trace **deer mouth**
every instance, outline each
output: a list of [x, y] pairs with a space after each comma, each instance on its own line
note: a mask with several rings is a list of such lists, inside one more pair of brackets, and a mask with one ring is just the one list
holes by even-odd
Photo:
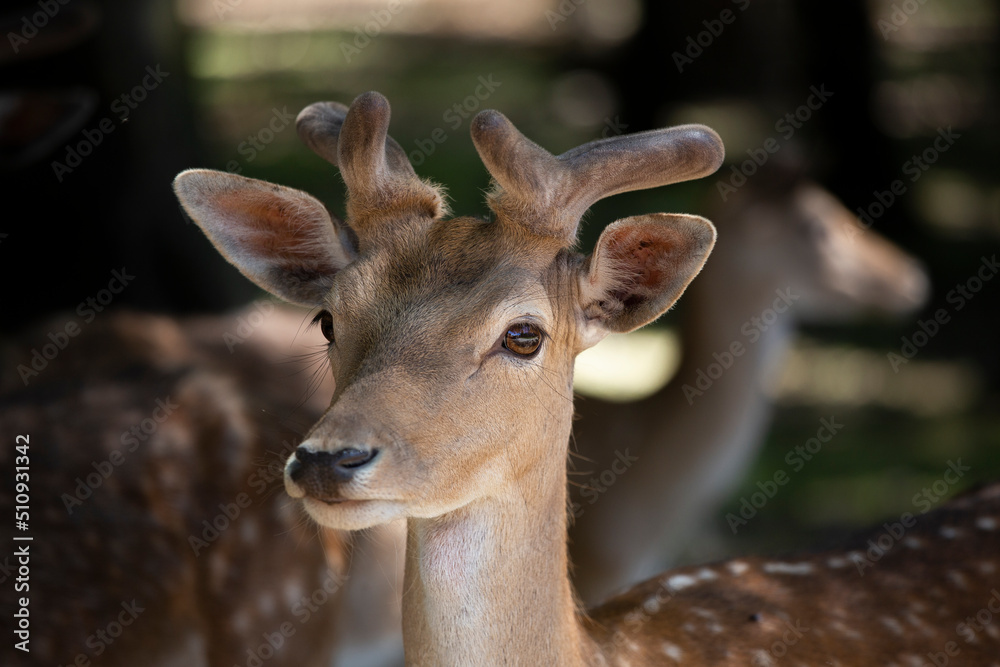
[[318, 497], [310, 494], [304, 497], [302, 501], [312, 501], [317, 504], [332, 507], [342, 507], [359, 506], [372, 503], [382, 502], [382, 499], [374, 498], [360, 498], [338, 497]]
[[364, 499], [345, 497], [337, 489], [331, 489], [322, 491], [310, 490], [306, 494], [302, 500], [311, 500], [329, 506], [340, 506], [352, 503], [363, 503], [369, 501]]
[[339, 530], [360, 530], [401, 518], [406, 516], [404, 505], [397, 501], [372, 499], [329, 498], [321, 499], [308, 495], [303, 498], [303, 506], [309, 516], [320, 525]]
[[302, 499], [307, 508], [311, 507], [316, 508], [332, 508], [336, 510], [342, 510], [361, 506], [373, 501], [340, 497], [319, 497], [312, 495], [307, 495]]

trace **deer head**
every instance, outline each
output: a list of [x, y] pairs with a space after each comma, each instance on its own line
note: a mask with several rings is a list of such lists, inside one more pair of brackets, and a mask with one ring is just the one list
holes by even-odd
[[[723, 253], [726, 261], [712, 261], [721, 283], [738, 277], [765, 287], [772, 285], [791, 286], [803, 297], [796, 305], [796, 315], [808, 321], [839, 321], [875, 313], [887, 316], [908, 314], [923, 305], [929, 293], [928, 278], [920, 263], [875, 231], [865, 228], [859, 219], [830, 193], [818, 185], [796, 174], [775, 176], [762, 174], [760, 183], [749, 184], [723, 208], [715, 219], [726, 235], [726, 243], [715, 249], [717, 259]], [[728, 308], [738, 305], [721, 299], [719, 303]], [[705, 289], [705, 280], [699, 280], [699, 285]]]
[[482, 111], [472, 123], [473, 141], [495, 184], [488, 198], [496, 219], [447, 218], [442, 191], [416, 176], [401, 147], [387, 135], [390, 112], [386, 99], [374, 91], [360, 96], [348, 107], [330, 102], [311, 105], [298, 116], [298, 133], [315, 152], [339, 168], [348, 192], [346, 223], [331, 216], [318, 200], [300, 191], [234, 175], [204, 170], [185, 171], [173, 185], [184, 208], [228, 260], [259, 286], [284, 299], [317, 308], [336, 385], [330, 407], [286, 465], [286, 487], [322, 525], [358, 530], [400, 517], [436, 518], [499, 491], [528, 474], [563, 475], [571, 417], [572, 357], [609, 333], [630, 331], [655, 319], [672, 305], [701, 268], [716, 239], [712, 224], [696, 215], [654, 214], [625, 218], [607, 226], [589, 257], [571, 251], [582, 214], [598, 199], [622, 192], [706, 176], [720, 165], [724, 153], [719, 137], [707, 127], [690, 125], [595, 141], [555, 157], [526, 138], [500, 112]]

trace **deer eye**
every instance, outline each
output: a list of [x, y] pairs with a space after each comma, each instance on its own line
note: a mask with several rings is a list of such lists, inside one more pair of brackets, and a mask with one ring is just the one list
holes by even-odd
[[507, 349], [521, 356], [532, 356], [539, 348], [542, 341], [542, 333], [540, 329], [532, 323], [526, 322], [520, 322], [510, 326], [503, 339], [503, 346]]
[[321, 311], [313, 320], [314, 323], [318, 322], [320, 325], [321, 331], [325, 338], [330, 342], [334, 342], [334, 332], [332, 315], [327, 311]]

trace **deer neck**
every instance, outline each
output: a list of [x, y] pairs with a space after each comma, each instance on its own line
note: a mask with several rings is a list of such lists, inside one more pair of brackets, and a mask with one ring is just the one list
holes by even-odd
[[409, 519], [403, 609], [403, 631], [407, 665], [535, 664], [554, 665], [582, 665], [589, 648], [579, 622], [567, 570], [565, 458], [569, 432], [569, 412], [563, 429], [547, 446], [548, 460], [520, 476], [500, 492], [433, 519]]
[[[662, 391], [669, 392], [669, 400], [658, 403], [658, 420], [635, 454], [643, 459], [648, 471], [646, 481], [662, 489], [660, 506], [677, 518], [673, 522], [677, 527], [706, 519], [692, 508], [708, 506], [723, 499], [752, 460], [773, 412], [770, 389], [780, 369], [794, 332], [794, 293], [788, 295], [787, 286], [753, 275], [721, 270], [729, 266], [720, 260], [720, 270], [706, 270], [693, 285], [682, 333], [684, 359], [674, 380]], [[632, 580], [642, 580], [662, 570], [665, 553], [676, 557], [682, 545], [674, 540], [685, 531], [678, 527], [679, 532], [664, 537], [670, 544], [657, 544], [631, 573]], [[646, 538], [636, 534], [637, 546], [650, 542]], [[784, 311], [776, 312], [775, 301]]]
[[682, 335], [684, 359], [670, 391], [687, 384], [704, 393], [689, 398], [687, 402], [702, 405], [705, 412], [711, 407], [725, 410], [730, 417], [757, 415], [758, 419], [767, 414], [766, 389], [773, 379], [791, 342], [794, 329], [796, 292], [778, 280], [750, 273], [722, 270], [738, 264], [738, 258], [729, 263], [720, 258], [715, 266], [710, 265], [691, 287]]
[[[706, 270], [694, 285], [682, 334], [684, 358], [678, 373], [666, 390], [673, 394], [673, 409], [663, 415], [660, 428], [664, 431], [651, 441], [659, 443], [671, 440], [659, 455], [671, 458], [682, 471], [685, 457], [695, 457], [689, 465], [697, 469], [711, 468], [711, 472], [699, 478], [703, 490], [697, 493], [724, 494], [752, 456], [772, 413], [770, 389], [780, 370], [794, 331], [796, 293], [788, 291], [788, 285], [752, 273], [722, 270], [738, 264], [719, 261], [716, 270]], [[693, 438], [699, 447], [687, 447]], [[684, 490], [684, 482], [680, 481], [676, 488]], [[719, 415], [726, 415], [720, 425]]]

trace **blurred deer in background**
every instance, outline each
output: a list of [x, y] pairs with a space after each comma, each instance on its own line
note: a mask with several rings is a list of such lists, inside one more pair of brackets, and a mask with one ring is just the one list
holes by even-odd
[[705, 176], [721, 164], [722, 142], [707, 127], [686, 126], [592, 142], [556, 157], [525, 138], [499, 112], [483, 111], [472, 121], [473, 142], [496, 183], [488, 199], [497, 219], [446, 218], [440, 190], [418, 179], [400, 146], [388, 137], [389, 105], [378, 93], [366, 93], [347, 106], [317, 103], [300, 116], [314, 149], [339, 167], [348, 189], [347, 223], [333, 220], [321, 203], [303, 192], [221, 172], [194, 170], [179, 174], [174, 186], [180, 201], [218, 249], [250, 279], [282, 298], [318, 308], [336, 384], [330, 406], [285, 465], [285, 487], [322, 526], [354, 531], [405, 517], [408, 529], [403, 627], [408, 665], [776, 664], [778, 659], [858, 665], [915, 664], [941, 650], [978, 666], [995, 662], [1000, 644], [987, 628], [957, 649], [955, 623], [990, 604], [1000, 538], [1000, 488], [994, 487], [906, 524], [906, 540], [860, 576], [854, 566], [862, 552], [840, 551], [787, 561], [748, 559], [679, 571], [649, 582], [584, 615], [575, 602], [568, 575], [566, 463], [571, 426], [573, 358], [612, 331], [628, 332], [658, 317], [673, 304], [701, 268], [716, 239], [712, 224], [697, 216], [656, 214], [625, 218], [608, 226], [588, 258], [571, 251], [581, 214], [603, 196]]
[[689, 291], [682, 319], [682, 364], [672, 380], [649, 398], [622, 404], [587, 397], [579, 402], [574, 438], [580, 459], [571, 456], [571, 479], [586, 487], [588, 478], [611, 468], [620, 452], [636, 462], [616, 485], [572, 491], [576, 521], [569, 532], [577, 588], [585, 601], [598, 601], [624, 586], [646, 578], [671, 565], [693, 536], [711, 523], [711, 515], [742, 480], [765, 437], [773, 410], [768, 389], [781, 369], [798, 321], [836, 322], [872, 314], [902, 315], [922, 306], [928, 294], [928, 279], [917, 261], [860, 222], [827, 191], [788, 172], [760, 173], [714, 213], [721, 235], [710, 262]]
[[[12, 444], [0, 451], [2, 467], [12, 471], [15, 434], [30, 436], [31, 514], [31, 652], [12, 651], [8, 665], [78, 664], [81, 656], [99, 665], [247, 665], [260, 660], [269, 665], [329, 665], [348, 555], [344, 532], [309, 526], [281, 489], [284, 457], [300, 442], [302, 430], [323, 411], [310, 397], [310, 375], [290, 371], [289, 357], [314, 351], [311, 339], [318, 331], [302, 331], [305, 313], [264, 303], [237, 315], [180, 320], [129, 313], [102, 313], [66, 345], [26, 387], [14, 373], [5, 374], [0, 394], [0, 420], [4, 438]], [[51, 331], [64, 336], [65, 317], [28, 332], [2, 349], [7, 369], [25, 362]], [[13, 473], [0, 483], [2, 505], [13, 506]]]

